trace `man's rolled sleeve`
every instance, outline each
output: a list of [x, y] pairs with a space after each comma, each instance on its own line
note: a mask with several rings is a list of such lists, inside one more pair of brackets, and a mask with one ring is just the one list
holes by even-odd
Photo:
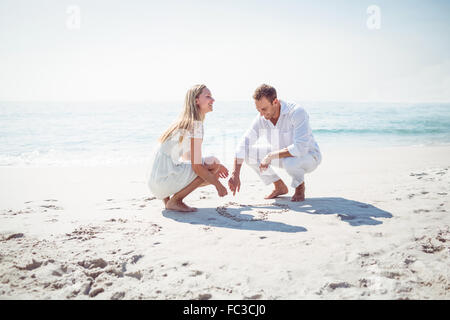
[[241, 141], [238, 146], [235, 153], [235, 158], [240, 159], [244, 159], [245, 157], [246, 141], [246, 137], [244, 136], [241, 140]]
[[292, 118], [294, 129], [293, 127], [294, 133], [293, 144], [289, 145], [287, 148], [290, 154], [295, 157], [302, 157], [308, 153], [310, 136], [309, 117], [307, 113], [302, 109], [300, 108], [293, 111]]
[[258, 140], [259, 136], [260, 126], [259, 117], [256, 117], [250, 127], [241, 139], [241, 140], [236, 149], [235, 156], [238, 159], [243, 159], [246, 157], [249, 147], [255, 143]]

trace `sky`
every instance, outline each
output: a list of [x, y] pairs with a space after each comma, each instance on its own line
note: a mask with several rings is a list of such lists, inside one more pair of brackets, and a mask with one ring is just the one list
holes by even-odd
[[180, 101], [189, 87], [202, 82], [209, 87], [216, 100], [250, 100], [254, 90], [261, 82], [274, 85], [281, 99], [299, 101], [442, 102], [450, 102], [450, 0], [377, 0], [265, 1], [218, 1], [86, 0], [0, 0], [0, 101]]

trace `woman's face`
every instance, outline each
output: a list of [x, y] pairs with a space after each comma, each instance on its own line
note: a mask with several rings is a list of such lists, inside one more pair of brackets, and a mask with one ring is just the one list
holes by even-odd
[[196, 102], [199, 109], [200, 113], [205, 114], [209, 112], [213, 111], [213, 104], [215, 100], [212, 96], [210, 91], [209, 89], [205, 87], [202, 91], [200, 95], [196, 98]]

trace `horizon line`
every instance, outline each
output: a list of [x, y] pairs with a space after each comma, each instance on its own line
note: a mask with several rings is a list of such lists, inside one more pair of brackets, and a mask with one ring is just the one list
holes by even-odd
[[[140, 99], [133, 100], [123, 99], [97, 99], [75, 100], [44, 100], [38, 99], [34, 100], [28, 99], [23, 100], [19, 99], [0, 99], [0, 103], [183, 103], [184, 99], [176, 100], [162, 100]], [[326, 99], [322, 100], [314, 99], [288, 99], [278, 98], [281, 100], [308, 103], [361, 103], [400, 104], [450, 104], [450, 101], [405, 101], [399, 100], [395, 101], [371, 100], [338, 100]], [[252, 98], [248, 99], [225, 99], [215, 100], [216, 104], [218, 101], [227, 102], [253, 102]]]

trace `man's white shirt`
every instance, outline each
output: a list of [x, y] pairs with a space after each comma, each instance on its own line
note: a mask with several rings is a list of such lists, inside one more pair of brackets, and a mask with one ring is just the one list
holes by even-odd
[[265, 137], [272, 147], [272, 151], [277, 151], [286, 147], [292, 156], [301, 158], [308, 153], [315, 158], [319, 164], [322, 158], [319, 147], [314, 138], [312, 132], [309, 122], [309, 115], [304, 109], [297, 104], [286, 102], [279, 100], [281, 105], [279, 118], [275, 126], [270, 120], [266, 120], [263, 116], [257, 115], [252, 124], [242, 138], [236, 150], [236, 158], [240, 159], [244, 159], [252, 146], [260, 137]]

